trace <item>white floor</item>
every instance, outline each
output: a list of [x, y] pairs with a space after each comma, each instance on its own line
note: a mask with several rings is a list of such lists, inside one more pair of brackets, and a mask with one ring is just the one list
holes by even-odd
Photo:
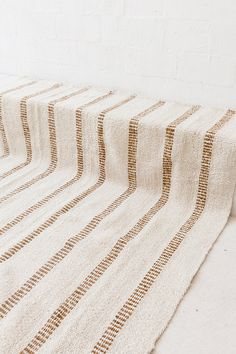
[[226, 227], [220, 236], [194, 280], [188, 292], [181, 303], [173, 319], [165, 332], [160, 339], [154, 352], [156, 354], [236, 354], [236, 217], [231, 217]]

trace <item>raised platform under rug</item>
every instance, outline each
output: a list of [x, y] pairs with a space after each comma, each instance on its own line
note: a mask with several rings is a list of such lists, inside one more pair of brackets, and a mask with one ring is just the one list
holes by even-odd
[[236, 178], [236, 113], [232, 110], [222, 110], [165, 102], [158, 98], [151, 99], [88, 87], [73, 87], [46, 81], [38, 81], [1, 75], [0, 80], [0, 349], [0, 354], [33, 353], [86, 353], [145, 354], [153, 350], [203, 261], [226, 224], [231, 208]]

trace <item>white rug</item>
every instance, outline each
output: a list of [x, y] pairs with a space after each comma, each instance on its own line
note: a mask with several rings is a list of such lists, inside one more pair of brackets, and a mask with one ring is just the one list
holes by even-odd
[[66, 86], [49, 82], [0, 76], [0, 124], [1, 128], [0, 163], [0, 264], [0, 318], [0, 352], [4, 354], [19, 353], [147, 353], [151, 352], [173, 315], [177, 306], [190, 285], [191, 281], [226, 223], [230, 213], [236, 178], [236, 115], [234, 111], [205, 108], [164, 102], [158, 98], [152, 99], [91, 88]]

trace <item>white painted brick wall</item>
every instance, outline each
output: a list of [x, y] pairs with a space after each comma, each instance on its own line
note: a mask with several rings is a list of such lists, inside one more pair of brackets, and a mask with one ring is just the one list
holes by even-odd
[[0, 72], [56, 79], [76, 83], [87, 83], [125, 89], [147, 95], [160, 96], [165, 99], [236, 108], [236, 0], [36, 0], [0, 0]]

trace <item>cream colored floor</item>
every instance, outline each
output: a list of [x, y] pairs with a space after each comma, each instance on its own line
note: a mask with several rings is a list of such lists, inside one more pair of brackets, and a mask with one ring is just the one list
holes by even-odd
[[156, 354], [236, 354], [236, 217], [231, 217], [225, 229], [214, 246], [193, 282], [192, 286], [184, 298], [169, 326], [161, 338], [154, 352]]

